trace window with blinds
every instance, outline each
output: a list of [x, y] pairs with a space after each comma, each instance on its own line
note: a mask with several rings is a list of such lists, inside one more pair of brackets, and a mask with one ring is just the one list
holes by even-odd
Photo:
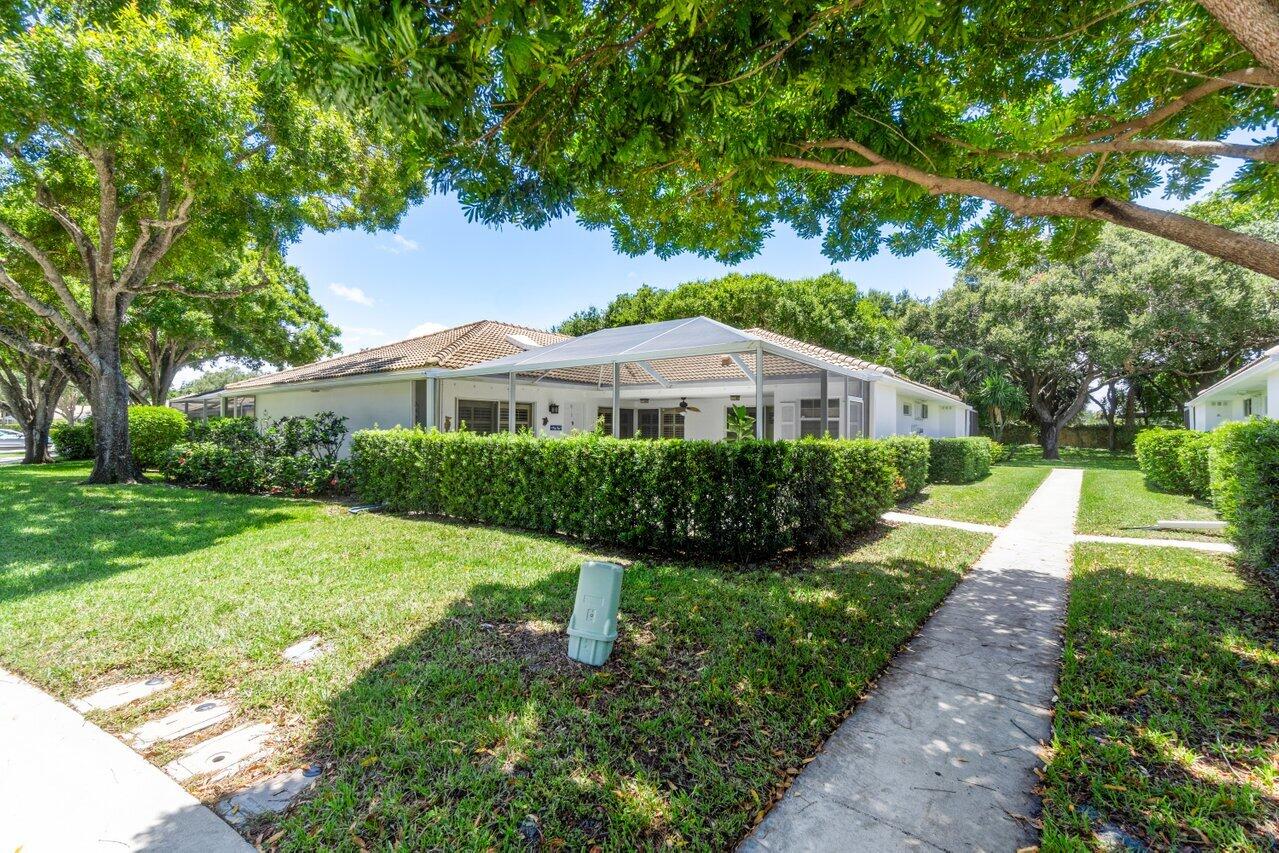
[[[490, 434], [507, 430], [509, 408], [507, 402], [466, 400], [457, 400], [457, 420], [459, 425], [464, 424], [468, 431], [479, 434]], [[532, 428], [532, 404], [516, 402], [516, 432]]]
[[[819, 398], [805, 399], [800, 401], [800, 437], [821, 437], [821, 402]], [[827, 429], [832, 435], [837, 435], [839, 430], [839, 417], [840, 407], [838, 398], [827, 399], [828, 424]]]

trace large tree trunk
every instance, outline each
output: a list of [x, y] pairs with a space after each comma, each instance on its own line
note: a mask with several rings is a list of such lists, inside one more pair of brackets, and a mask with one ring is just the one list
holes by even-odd
[[1060, 434], [1062, 424], [1056, 420], [1048, 419], [1040, 419], [1039, 442], [1043, 451], [1043, 458], [1047, 460], [1060, 460], [1059, 448]]
[[1200, 4], [1255, 57], [1273, 71], [1279, 72], [1279, 10], [1272, 0], [1200, 0]]
[[91, 391], [95, 445], [95, 461], [88, 482], [97, 484], [132, 483], [145, 481], [132, 455], [128, 429], [128, 408], [130, 401], [130, 389], [121, 364], [118, 334], [103, 333], [99, 334], [99, 345], [96, 352], [102, 368], [92, 376]]

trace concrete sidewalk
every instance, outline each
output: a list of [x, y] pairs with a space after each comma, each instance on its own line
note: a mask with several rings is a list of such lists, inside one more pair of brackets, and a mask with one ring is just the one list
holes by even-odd
[[45, 851], [142, 850], [190, 853], [246, 853], [253, 849], [236, 832], [161, 771], [119, 741], [50, 696], [12, 674], [0, 669], [0, 850]]
[[1055, 469], [918, 634], [893, 661], [863, 704], [831, 737], [821, 754], [804, 769], [788, 793], [738, 849], [745, 851], [981, 850], [1002, 853], [1037, 843], [1038, 833], [1029, 821], [1039, 810], [1034, 771], [1041, 763], [1038, 746], [1049, 738], [1055, 685], [1060, 665], [1061, 633], [1082, 470]]

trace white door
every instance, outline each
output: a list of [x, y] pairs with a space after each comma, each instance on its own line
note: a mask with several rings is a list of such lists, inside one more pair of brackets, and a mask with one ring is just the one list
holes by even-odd
[[793, 439], [798, 438], [797, 413], [797, 402], [792, 401], [778, 403], [776, 409], [775, 439]]

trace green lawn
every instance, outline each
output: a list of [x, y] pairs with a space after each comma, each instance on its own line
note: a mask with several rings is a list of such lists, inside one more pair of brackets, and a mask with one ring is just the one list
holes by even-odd
[[[566, 661], [564, 634], [583, 546], [558, 538], [458, 524], [346, 512], [336, 506], [151, 486], [81, 487], [87, 465], [0, 470], [0, 661], [65, 699], [120, 680], [162, 672], [174, 676], [176, 687], [126, 709], [92, 715], [113, 733], [200, 698], [219, 694], [235, 701], [240, 716], [229, 725], [272, 720], [282, 733], [274, 756], [254, 777], [318, 760], [326, 767], [315, 795], [288, 816], [253, 828], [285, 847], [510, 848], [536, 829], [547, 847], [618, 849], [672, 845], [722, 849], [733, 845], [861, 696], [868, 683], [986, 546], [989, 536], [905, 526], [816, 560], [792, 561], [751, 571], [636, 558], [626, 573], [618, 645], [608, 665], [595, 672]], [[281, 662], [280, 650], [311, 633], [334, 643], [334, 652], [302, 670]], [[184, 744], [160, 747], [148, 756], [162, 763]], [[214, 798], [226, 789], [196, 787], [197, 794]]]
[[1029, 497], [1048, 475], [1049, 467], [1013, 466], [1000, 465], [993, 467], [989, 475], [976, 483], [964, 485], [928, 484], [917, 500], [902, 508], [906, 511], [925, 516], [979, 523], [1001, 525], [1008, 523]]
[[1085, 470], [1076, 529], [1080, 533], [1124, 536], [1215, 540], [1220, 536], [1196, 532], [1139, 529], [1163, 519], [1216, 520], [1217, 516], [1210, 504], [1188, 497], [1148, 489], [1140, 470], [1102, 469]]
[[1178, 550], [1105, 545], [1076, 546], [1063, 671], [1051, 761], [1045, 779], [1043, 850], [1097, 850], [1094, 833], [1121, 831], [1158, 850], [1183, 849], [1273, 850], [1279, 823], [1279, 633], [1274, 602], [1263, 589], [1239, 575], [1226, 558]]

